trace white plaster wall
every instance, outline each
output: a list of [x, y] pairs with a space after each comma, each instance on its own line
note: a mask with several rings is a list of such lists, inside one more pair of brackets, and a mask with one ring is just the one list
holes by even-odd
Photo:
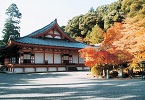
[[18, 61], [20, 65], [20, 56], [18, 60]]
[[73, 59], [73, 63], [78, 63], [78, 55], [72, 55]]
[[48, 63], [53, 63], [53, 54], [51, 53], [45, 53], [45, 60], [48, 60]]
[[60, 39], [62, 38], [59, 36], [55, 36], [55, 38]]
[[83, 70], [83, 68], [81, 67], [77, 67], [77, 70]]
[[54, 34], [60, 35], [59, 34], [57, 31], [54, 31]]
[[56, 67], [49, 67], [48, 71], [57, 71]]
[[52, 36], [50, 35], [46, 35], [48, 36], [44, 36], [47, 37], [52, 38]]
[[58, 71], [66, 71], [66, 68], [64, 67], [58, 67]]
[[61, 54], [54, 54], [54, 62], [55, 64], [59, 63], [60, 65], [61, 61]]
[[89, 70], [89, 67], [84, 67], [84, 70]]
[[44, 59], [43, 58], [43, 53], [35, 53], [35, 63], [43, 63]]
[[45, 67], [37, 67], [36, 70], [36, 72], [46, 72], [47, 70], [47, 68]]
[[52, 29], [49, 33], [53, 34], [53, 33]]
[[23, 68], [15, 68], [14, 71], [16, 73], [23, 73]]
[[84, 62], [83, 58], [79, 57], [79, 63], [84, 63]]
[[25, 72], [35, 72], [35, 69], [33, 68], [25, 68]]

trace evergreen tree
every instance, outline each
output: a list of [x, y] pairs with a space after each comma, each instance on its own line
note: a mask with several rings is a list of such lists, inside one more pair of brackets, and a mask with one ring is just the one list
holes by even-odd
[[90, 12], [95, 12], [94, 8], [92, 6], [89, 11]]
[[4, 44], [8, 44], [7, 43], [9, 39], [9, 38], [13, 38], [20, 37], [20, 27], [17, 25], [21, 22], [20, 21], [22, 14], [20, 13], [16, 4], [12, 3], [8, 8], [6, 11], [6, 13], [5, 14], [9, 17], [6, 19], [6, 23], [4, 24], [4, 28], [2, 32], [3, 34], [3, 40]]
[[103, 36], [104, 32], [97, 24], [92, 28], [92, 32], [88, 35], [86, 36], [85, 41], [87, 44], [94, 44], [101, 43], [103, 40]]
[[65, 27], [65, 32], [67, 32], [70, 36], [74, 38], [80, 36], [82, 37], [81, 32], [80, 26], [82, 22], [83, 24], [82, 19], [82, 17], [85, 15], [78, 15], [80, 16], [76, 16], [72, 18], [72, 19], [68, 21], [68, 25]]

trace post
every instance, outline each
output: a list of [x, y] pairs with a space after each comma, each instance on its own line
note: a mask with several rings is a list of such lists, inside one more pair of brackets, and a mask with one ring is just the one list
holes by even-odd
[[103, 67], [103, 77], [105, 77], [105, 71]]
[[121, 79], [123, 76], [123, 74], [122, 65], [120, 65], [120, 69], [119, 76]]
[[106, 73], [106, 79], [109, 79], [109, 72], [107, 68]]
[[145, 61], [142, 61], [142, 71], [141, 76], [142, 74], [142, 80], [145, 80]]

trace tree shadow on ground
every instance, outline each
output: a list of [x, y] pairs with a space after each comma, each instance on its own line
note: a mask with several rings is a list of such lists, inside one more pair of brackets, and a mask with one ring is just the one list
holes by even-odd
[[[43, 73], [41, 74], [0, 74], [0, 91], [1, 89], [0, 95], [0, 99], [38, 99], [57, 100], [79, 100], [77, 99], [86, 100], [94, 99], [97, 100], [134, 100], [132, 99], [138, 100], [142, 100], [145, 98], [144, 93], [145, 95], [145, 88], [141, 87], [144, 86], [145, 82], [137, 79], [123, 80], [116, 80], [112, 79], [108, 80], [101, 80], [85, 78], [79, 78], [69, 79], [69, 77], [72, 78], [72, 74], [62, 73]], [[38, 83], [32, 80], [38, 79], [37, 81], [41, 80], [42, 79], [48, 78], [61, 79], [57, 81], [55, 81], [59, 83], [51, 82], [46, 83], [40, 82]], [[65, 76], [68, 76], [68, 81], [67, 79], [68, 82], [61, 82], [63, 81], [67, 81], [63, 78], [67, 77]], [[12, 78], [10, 79], [4, 79], [6, 78]]]
[[13, 73], [9, 74], [5, 73], [0, 73], [0, 85], [5, 84], [5, 85], [8, 84], [6, 85], [18, 84], [22, 84], [29, 83], [27, 82], [31, 79], [46, 78], [53, 78], [51, 77], [56, 78], [70, 75], [66, 73], [60, 73], [62, 72], [58, 73], [52, 73], [54, 72], [50, 73], [52, 72], [48, 73], [32, 73], [18, 74]]

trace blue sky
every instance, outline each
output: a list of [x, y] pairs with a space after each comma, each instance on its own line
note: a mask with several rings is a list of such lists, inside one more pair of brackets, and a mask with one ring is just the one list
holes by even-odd
[[[106, 4], [109, 4], [118, 0], [0, 0], [0, 31], [3, 29], [6, 18], [6, 17], [5, 13], [7, 8], [13, 3], [15, 3], [22, 14], [21, 23], [20, 22], [21, 32], [20, 31], [21, 36], [22, 36], [26, 35], [38, 29], [39, 29], [48, 24], [56, 18], [57, 18], [58, 23], [60, 26], [65, 25], [67, 25], [68, 20], [72, 19], [75, 16], [77, 16], [81, 14], [86, 14], [92, 6], [95, 9], [99, 6]], [[2, 36], [2, 32], [0, 32], [0, 40]]]

